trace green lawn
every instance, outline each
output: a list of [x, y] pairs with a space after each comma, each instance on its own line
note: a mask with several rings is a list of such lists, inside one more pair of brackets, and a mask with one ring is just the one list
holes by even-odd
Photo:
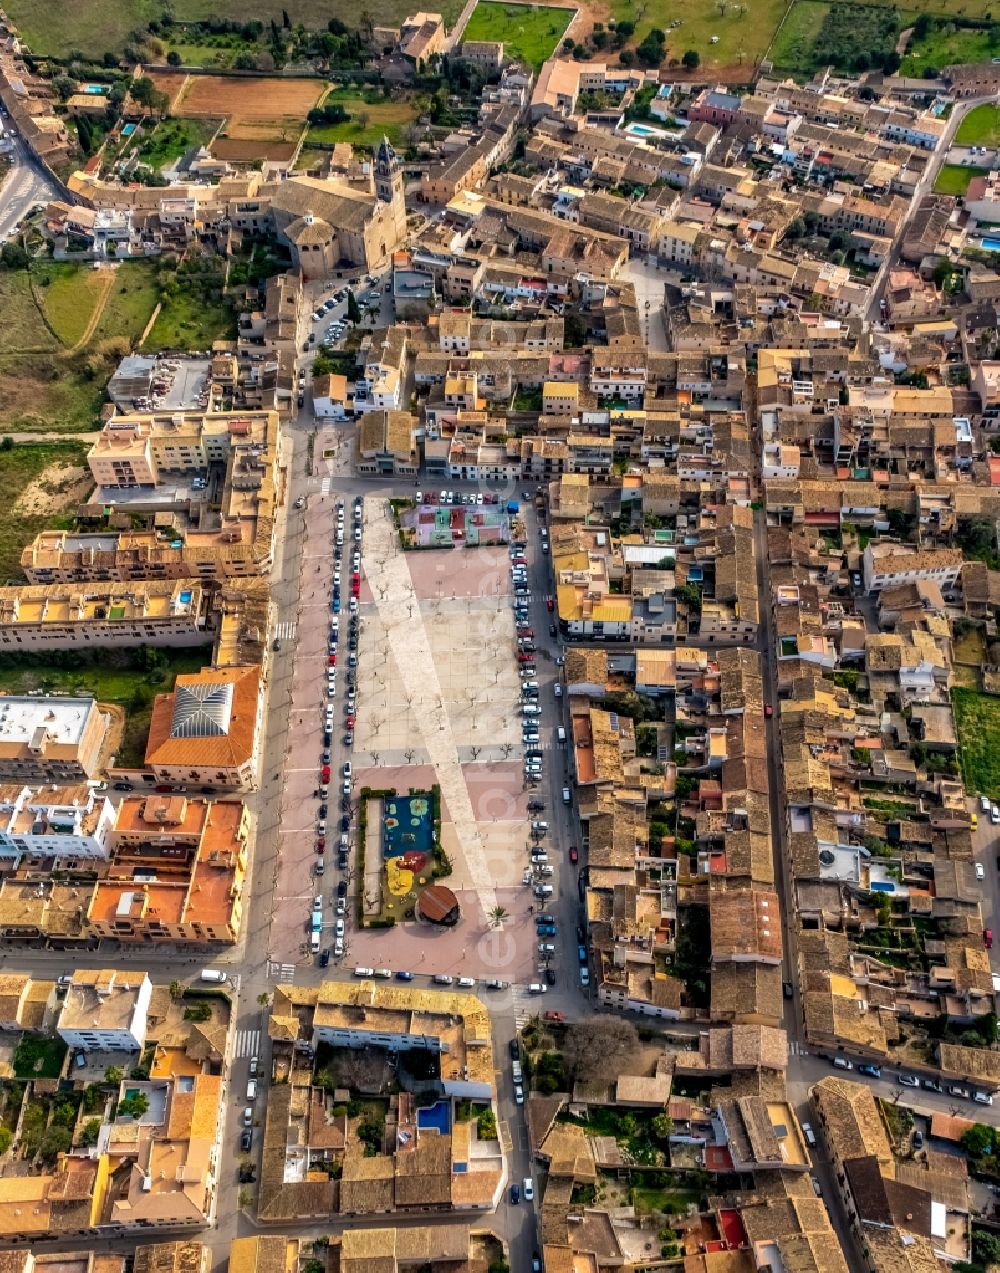
[[94, 343], [107, 339], [125, 337], [131, 346], [139, 339], [154, 310], [159, 294], [155, 264], [142, 261], [127, 261], [120, 264], [116, 270], [114, 287], [108, 298], [101, 318], [94, 332]]
[[1000, 107], [990, 104], [983, 104], [972, 109], [964, 118], [958, 128], [955, 139], [957, 145], [985, 144], [994, 146], [1000, 143]]
[[323, 99], [323, 105], [340, 104], [352, 119], [339, 124], [316, 125], [307, 132], [306, 144], [349, 142], [354, 145], [375, 148], [385, 135], [395, 147], [404, 145], [406, 127], [420, 114], [420, 104], [414, 96], [400, 93], [390, 100], [375, 92], [362, 93], [338, 86]]
[[179, 53], [182, 67], [197, 66], [211, 68], [230, 69], [239, 54], [248, 51], [256, 54], [265, 51], [266, 46], [247, 44], [233, 37], [235, 42], [231, 44], [224, 43], [224, 37], [220, 37], [215, 41], [209, 41], [201, 43], [185, 43], [170, 39], [164, 41], [167, 51]]
[[970, 182], [974, 176], [985, 175], [988, 170], [984, 168], [975, 166], [951, 165], [942, 165], [933, 188], [935, 193], [964, 197], [966, 193]]
[[463, 33], [463, 39], [471, 41], [504, 41], [506, 52], [537, 69], [549, 58], [561, 39], [573, 15], [573, 10], [498, 3], [494, 0], [479, 0]]
[[72, 347], [82, 338], [106, 284], [106, 275], [85, 266], [62, 262], [44, 262], [32, 268], [32, 275], [36, 296], [40, 299], [46, 320], [64, 346]]
[[158, 123], [153, 131], [144, 135], [137, 144], [138, 154], [142, 163], [157, 170], [173, 163], [188, 151], [207, 143], [217, 129], [217, 121], [189, 118], [169, 118]]
[[777, 35], [767, 55], [776, 67], [807, 78], [812, 73], [811, 51], [831, 5], [813, 0], [800, 0], [789, 12]]
[[953, 688], [951, 694], [959, 745], [959, 755], [963, 778], [969, 794], [988, 796], [993, 801], [1000, 799], [1000, 698], [964, 688]]
[[[273, 19], [281, 27], [286, 12], [293, 27], [300, 22], [310, 29], [324, 28], [330, 18], [337, 17], [351, 27], [358, 27], [361, 15], [367, 12], [376, 26], [397, 26], [414, 9], [402, 0], [264, 0], [248, 9], [244, 0], [175, 0], [167, 6], [163, 0], [40, 0], [7, 0], [5, 11], [33, 52], [63, 56], [75, 49], [98, 58], [105, 50], [122, 50], [132, 30], [146, 27], [150, 20], [159, 18], [167, 7], [177, 21], [199, 21], [213, 16], [241, 20], [254, 17], [267, 23]], [[461, 9], [463, 0], [446, 0], [436, 8], [451, 26]]]
[[932, 30], [922, 41], [911, 37], [900, 70], [899, 75], [917, 78], [921, 77], [928, 67], [938, 70], [949, 64], [988, 62], [1000, 51], [1000, 28], [993, 27], [988, 30], [979, 30], [955, 28], [948, 30]]
[[[22, 576], [19, 563], [22, 549], [39, 531], [50, 527], [69, 526], [69, 514], [73, 504], [71, 485], [58, 477], [50, 466], [85, 467], [87, 444], [67, 440], [59, 443], [18, 443], [10, 450], [0, 452], [0, 581]], [[49, 512], [31, 512], [18, 505], [18, 500], [27, 487], [41, 477], [46, 469], [50, 469]]]
[[[614, 0], [611, 11], [616, 20], [630, 20], [637, 24], [632, 44], [639, 43], [652, 27], [657, 27], [665, 32], [667, 39], [666, 70], [671, 59], [680, 60], [688, 49], [697, 51], [701, 59], [700, 74], [722, 67], [746, 68], [746, 74], [765, 55], [787, 4], [787, 0], [745, 0], [727, 5], [725, 16], [720, 16], [719, 0], [702, 0], [680, 7], [668, 0], [654, 0], [637, 7], [632, 0]], [[671, 22], [679, 17], [681, 26], [671, 28]], [[711, 44], [712, 36], [718, 36], [718, 44]]]
[[220, 302], [207, 301], [196, 290], [178, 292], [164, 302], [143, 349], [150, 352], [172, 349], [209, 349], [213, 341], [234, 339], [236, 334], [236, 317], [228, 306]]

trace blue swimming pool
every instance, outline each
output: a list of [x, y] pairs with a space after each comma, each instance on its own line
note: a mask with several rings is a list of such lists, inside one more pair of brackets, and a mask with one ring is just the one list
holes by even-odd
[[983, 238], [980, 242], [980, 246], [985, 250], [992, 251], [996, 251], [1000, 252], [1000, 239], [992, 238]]
[[439, 1101], [433, 1105], [425, 1108], [418, 1108], [416, 1112], [416, 1120], [418, 1128], [438, 1130], [442, 1135], [450, 1132], [451, 1120], [451, 1110], [450, 1103], [446, 1101]]
[[122, 135], [126, 137], [131, 136], [134, 132], [136, 128], [135, 123], [127, 123], [122, 128]]

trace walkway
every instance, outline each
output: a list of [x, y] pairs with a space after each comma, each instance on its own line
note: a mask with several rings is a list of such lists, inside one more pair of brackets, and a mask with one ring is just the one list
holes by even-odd
[[408, 694], [423, 702], [423, 710], [414, 714], [424, 748], [441, 787], [442, 805], [454, 826], [472, 884], [476, 890], [484, 916], [497, 906], [496, 892], [486, 857], [486, 849], [473, 809], [441, 687], [419, 603], [404, 552], [399, 549], [394, 526], [383, 501], [365, 501], [364, 567], [367, 578], [377, 577], [381, 583], [373, 597]]

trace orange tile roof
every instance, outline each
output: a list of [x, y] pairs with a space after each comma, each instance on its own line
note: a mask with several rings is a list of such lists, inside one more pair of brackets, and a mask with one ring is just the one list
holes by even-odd
[[[217, 766], [221, 768], [235, 768], [247, 763], [253, 752], [261, 674], [260, 666], [244, 667], [207, 668], [198, 673], [178, 676], [173, 693], [155, 696], [146, 753], [146, 763], [155, 766]], [[176, 737], [172, 732], [178, 691], [185, 687], [203, 687], [213, 685], [231, 685], [233, 691], [231, 711], [225, 732], [208, 736]]]

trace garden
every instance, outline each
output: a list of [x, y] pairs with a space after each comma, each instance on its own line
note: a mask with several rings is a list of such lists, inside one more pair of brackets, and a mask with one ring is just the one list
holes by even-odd
[[952, 687], [951, 694], [959, 745], [959, 757], [964, 782], [969, 794], [984, 795], [993, 801], [1000, 799], [1000, 699], [968, 688]]

